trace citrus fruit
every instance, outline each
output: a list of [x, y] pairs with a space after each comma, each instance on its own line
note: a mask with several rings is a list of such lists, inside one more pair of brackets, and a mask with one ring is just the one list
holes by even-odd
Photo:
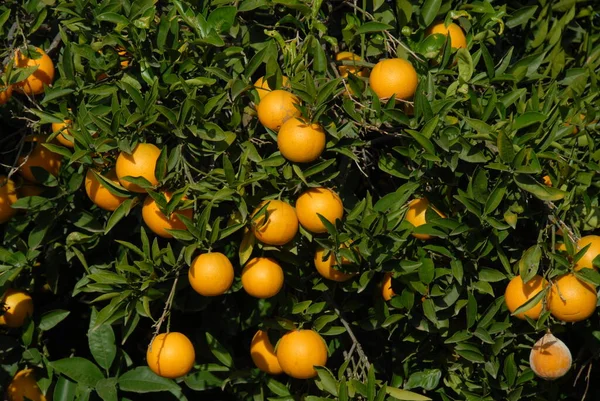
[[[350, 74], [365, 77], [368, 75], [368, 70], [359, 66], [349, 65], [339, 65], [338, 70], [342, 78], [346, 78]], [[336, 54], [336, 61], [362, 61], [361, 57], [351, 52], [344, 51]]]
[[[337, 261], [335, 256], [333, 252], [330, 252], [328, 257], [323, 261], [323, 257], [326, 251], [323, 247], [319, 247], [315, 253], [314, 262], [316, 268], [319, 273], [325, 278], [333, 281], [342, 282], [346, 281], [352, 278], [354, 274], [345, 273], [340, 271], [335, 268], [337, 265]], [[342, 257], [342, 265], [348, 264], [352, 263], [347, 259]]]
[[144, 193], [145, 189], [134, 183], [124, 180], [124, 177], [142, 177], [149, 181], [152, 186], [158, 185], [158, 181], [155, 175], [155, 170], [157, 161], [160, 155], [161, 150], [155, 145], [147, 143], [139, 143], [133, 150], [131, 154], [121, 152], [117, 158], [116, 167], [117, 176], [122, 186], [131, 192]]
[[577, 244], [577, 249], [580, 250], [584, 248], [589, 244], [590, 246], [583, 256], [579, 259], [575, 265], [575, 269], [576, 271], [580, 270], [584, 268], [596, 269], [593, 265], [593, 261], [600, 252], [600, 236], [594, 235], [589, 235], [587, 236], [581, 237]]
[[554, 282], [548, 297], [547, 305], [550, 311], [554, 317], [565, 322], [576, 322], [586, 319], [593, 314], [596, 308], [597, 298], [597, 294], [595, 288], [591, 285], [580, 280], [571, 273], [558, 277]]
[[390, 273], [385, 273], [382, 283], [382, 296], [385, 301], [389, 301], [390, 299], [396, 295], [393, 290], [392, 287], [392, 274]]
[[301, 379], [306, 379], [311, 378], [317, 375], [314, 366], [323, 366], [327, 363], [328, 353], [326, 344], [322, 337], [316, 332], [312, 330], [295, 330], [287, 333], [282, 337], [278, 344], [276, 354], [280, 365], [283, 371], [288, 375], [294, 378]]
[[[162, 211], [161, 211], [155, 201], [151, 196], [147, 196], [142, 207], [142, 216], [145, 223], [154, 233], [164, 238], [171, 238], [174, 236], [165, 230], [188, 230], [184, 223], [178, 216], [181, 215], [186, 217], [191, 220], [193, 216], [193, 210], [191, 209], [175, 210], [168, 219]], [[163, 192], [167, 202], [171, 199], [172, 194], [168, 192]]]
[[299, 222], [306, 229], [314, 233], [323, 233], [328, 231], [318, 215], [321, 215], [334, 226], [337, 219], [341, 220], [343, 216], [344, 211], [342, 202], [339, 196], [333, 190], [323, 187], [309, 189], [300, 195], [296, 202], [296, 210]]
[[530, 366], [534, 373], [539, 377], [546, 380], [555, 380], [565, 375], [571, 367], [572, 363], [572, 356], [568, 347], [559, 339], [550, 333], [547, 333], [535, 343], [530, 353]]
[[8, 401], [23, 401], [27, 399], [31, 401], [46, 401], [46, 398], [39, 387], [35, 377], [35, 372], [31, 369], [25, 369], [16, 373], [9, 385], [7, 391]]
[[[595, 120], [593, 121], [588, 124], [585, 123], [586, 115], [581, 113], [580, 115], [579, 113], [579, 119], [581, 123], [585, 124], [585, 125], [586, 126], [594, 124], [595, 124], [599, 121]], [[579, 132], [578, 126], [574, 124], [572, 134], [575, 135]], [[568, 118], [564, 124], [564, 126], [570, 126], [572, 121], [572, 118]]]
[[552, 185], [552, 181], [550, 176], [549, 175], [545, 175], [543, 178], [543, 184], [549, 187], [553, 186]]
[[[430, 208], [436, 212], [440, 217], [445, 218], [446, 216], [435, 208], [432, 204], [431, 206], [429, 202], [426, 198], [421, 198], [419, 199], [415, 199], [410, 202], [405, 217], [406, 220], [411, 223], [414, 227], [418, 227], [422, 225], [427, 224], [426, 217], [426, 213], [428, 208]], [[413, 237], [423, 240], [427, 240], [432, 238], [432, 235], [426, 234], [412, 233]]]
[[32, 167], [39, 167], [45, 170], [50, 174], [54, 176], [58, 175], [60, 169], [62, 157], [61, 155], [51, 151], [42, 145], [42, 143], [46, 142], [46, 136], [36, 135], [32, 135], [25, 138], [26, 142], [34, 142], [33, 148], [29, 154], [25, 154], [19, 157], [19, 171], [22, 177], [27, 180], [34, 183], [39, 183], [32, 171]]
[[269, 298], [276, 295], [281, 289], [284, 282], [284, 276], [282, 268], [274, 259], [266, 257], [257, 257], [250, 260], [243, 268], [241, 276], [242, 285], [245, 291], [250, 295], [257, 298]]
[[60, 131], [62, 132], [55, 138], [62, 144], [67, 147], [72, 148], [74, 147], [74, 143], [63, 135], [65, 134], [72, 137], [72, 133], [68, 129], [72, 123], [72, 121], [66, 118], [63, 123], [52, 123], [52, 132], [54, 133]]
[[234, 277], [234, 269], [229, 259], [224, 254], [217, 252], [208, 252], [197, 256], [192, 262], [188, 274], [189, 282], [193, 289], [199, 294], [205, 296], [216, 296], [224, 294], [231, 287]]
[[6, 104], [10, 99], [12, 97], [13, 87], [12, 85], [8, 85], [0, 88], [0, 105]]
[[4, 223], [16, 214], [17, 210], [13, 209], [11, 205], [17, 201], [17, 193], [15, 187], [15, 182], [3, 175], [0, 175], [0, 224]]
[[147, 349], [147, 362], [149, 367], [153, 372], [162, 377], [174, 379], [186, 375], [193, 367], [195, 360], [195, 352], [193, 344], [183, 333], [176, 332], [158, 334]]
[[41, 57], [34, 59], [26, 57], [19, 49], [15, 53], [15, 67], [23, 68], [33, 66], [39, 66], [35, 71], [24, 80], [15, 84], [15, 91], [29, 95], [36, 95], [44, 92], [44, 85], [51, 85], [54, 79], [55, 71], [54, 64], [48, 55], [41, 49], [36, 47], [35, 50]]
[[[255, 81], [254, 86], [259, 96], [260, 101], [268, 94], [273, 90], [269, 85], [267, 80], [264, 79], [264, 75], [263, 77], [258, 78], [256, 82]], [[281, 87], [284, 88], [290, 88], [289, 78], [285, 76], [282, 76], [282, 80]]]
[[278, 147], [283, 157], [290, 161], [297, 163], [308, 163], [317, 160], [325, 148], [326, 138], [324, 130], [319, 124], [311, 124], [298, 118], [291, 118], [282, 125], [277, 136], [277, 141]]
[[295, 106], [296, 104], [300, 104], [300, 100], [294, 95], [289, 92], [282, 90], [273, 90], [262, 98], [257, 107], [257, 112], [259, 120], [264, 127], [277, 131], [287, 120], [296, 117], [300, 117], [301, 115], [300, 111]]
[[261, 203], [252, 214], [254, 217], [262, 207], [268, 202], [267, 210], [254, 220], [252, 228], [254, 235], [262, 242], [269, 245], [284, 245], [294, 238], [298, 230], [298, 220], [295, 209], [287, 203], [279, 200], [268, 200]]
[[[128, 198], [115, 195], [108, 190], [95, 176], [91, 169], [88, 169], [85, 179], [85, 189], [88, 196], [91, 201], [102, 209], [109, 211], [114, 211]], [[114, 168], [103, 176], [108, 180], [112, 181], [116, 185], [120, 185]]]
[[273, 347], [268, 336], [267, 331], [262, 330], [258, 330], [251, 341], [250, 349], [251, 357], [255, 365], [262, 371], [272, 375], [277, 375], [282, 373], [283, 371], [279, 363]]
[[393, 96], [397, 99], [402, 99], [407, 100], [413, 97], [416, 91], [418, 82], [418, 77], [416, 71], [410, 62], [403, 59], [396, 58], [394, 59], [385, 59], [378, 62], [371, 72], [369, 82], [372, 89], [380, 99], [387, 99]]
[[45, 188], [41, 186], [24, 182], [21, 185], [17, 190], [19, 200], [21, 198], [33, 196], [39, 196], [44, 192]]
[[454, 23], [450, 23], [447, 28], [443, 22], [434, 25], [429, 28], [427, 32], [428, 35], [437, 34], [441, 34], [450, 37], [451, 45], [452, 49], [467, 48], [467, 44], [466, 37], [461, 27]]
[[[505, 292], [505, 302], [510, 312], [512, 313], [530, 299], [534, 297], [547, 286], [547, 282], [541, 275], [536, 275], [525, 284], [519, 274], [511, 280], [508, 285]], [[541, 299], [538, 303], [528, 310], [522, 313], [515, 315], [517, 318], [525, 320], [525, 316], [535, 319], [538, 319], [542, 311], [543, 304]]]
[[12, 328], [17, 328], [24, 325], [28, 317], [32, 316], [34, 307], [32, 298], [27, 292], [8, 288], [5, 292], [2, 298], [2, 302], [4, 305], [4, 314], [0, 318], [0, 325], [5, 325]]

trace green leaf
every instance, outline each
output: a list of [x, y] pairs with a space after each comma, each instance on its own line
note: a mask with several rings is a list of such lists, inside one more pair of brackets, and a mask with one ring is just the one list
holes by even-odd
[[82, 385], [93, 388], [95, 387], [99, 380], [103, 379], [104, 377], [99, 368], [87, 359], [79, 357], [74, 357], [70, 358], [66, 358], [50, 362], [50, 367], [57, 372], [66, 376], [72, 380]]
[[541, 200], [548, 201], [555, 201], [563, 199], [567, 193], [557, 188], [553, 187], [548, 187], [542, 184], [535, 180], [532, 176], [524, 174], [516, 174], [515, 177], [515, 183], [522, 189], [531, 193]]
[[338, 396], [337, 382], [330, 371], [323, 367], [315, 367], [319, 378], [319, 382], [323, 389], [333, 396]]
[[514, 159], [515, 155], [513, 144], [511, 140], [508, 136], [504, 131], [499, 131], [497, 138], [497, 145], [500, 156], [503, 161], [507, 163], [511, 163]]
[[233, 367], [233, 359], [229, 353], [217, 339], [208, 332], [206, 332], [205, 335], [207, 344], [212, 354], [224, 365], [228, 367]]
[[392, 397], [397, 400], [406, 401], [431, 401], [431, 398], [409, 391], [388, 386], [386, 388], [386, 393]]
[[97, 363], [103, 368], [108, 371], [113, 362], [117, 352], [117, 348], [115, 342], [115, 336], [111, 325], [105, 324], [99, 326], [96, 330], [92, 330], [96, 323], [97, 316], [97, 312], [95, 308], [92, 308], [88, 334], [88, 342], [91, 353]]
[[437, 15], [440, 9], [442, 2], [441, 0], [426, 0], [421, 9], [421, 14], [423, 21], [424, 26], [429, 26], [433, 22]]
[[70, 311], [58, 309], [43, 313], [42, 318], [41, 316], [40, 322], [38, 326], [40, 330], [47, 331], [53, 328], [67, 317], [70, 313]]
[[147, 367], [138, 367], [125, 373], [119, 377], [118, 382], [120, 390], [128, 392], [143, 393], [166, 391], [180, 391], [179, 385], [177, 385], [174, 381], [158, 376]]
[[372, 21], [366, 23], [362, 25], [356, 30], [356, 34], [359, 35], [367, 33], [380, 32], [393, 29], [393, 26], [384, 23]]

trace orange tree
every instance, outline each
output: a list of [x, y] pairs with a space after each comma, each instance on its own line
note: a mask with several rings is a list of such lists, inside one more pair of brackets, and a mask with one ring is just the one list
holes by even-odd
[[596, 287], [600, 282], [594, 259], [600, 251], [598, 237], [590, 237], [598, 227], [599, 151], [594, 147], [599, 111], [600, 19], [594, 1], [368, 1], [244, 0], [240, 1], [134, 0], [4, 0], [0, 6], [0, 54], [3, 65], [0, 87], [0, 280], [4, 309], [0, 321], [0, 383], [10, 400], [264, 399], [277, 400], [563, 400], [600, 398], [595, 380], [600, 337]]

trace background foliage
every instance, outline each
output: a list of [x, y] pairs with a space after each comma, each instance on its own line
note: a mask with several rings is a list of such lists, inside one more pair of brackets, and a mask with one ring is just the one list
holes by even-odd
[[[599, 399], [600, 389], [593, 384], [600, 335], [598, 315], [575, 325], [561, 324], [545, 313], [539, 321], [520, 321], [510, 316], [503, 303], [503, 290], [514, 274], [555, 276], [571, 268], [569, 259], [553, 252], [558, 227], [577, 236], [597, 230], [599, 153], [595, 146], [600, 56], [600, 18], [595, 1], [395, 1], [215, 0], [211, 1], [93, 0], [5, 0], [0, 7], [0, 56], [8, 63], [15, 49], [27, 43], [47, 49], [57, 68], [57, 79], [44, 95], [31, 99], [17, 95], [1, 109], [0, 157], [5, 173], [11, 173], [26, 133], [50, 133], [50, 123], [72, 117], [77, 141], [74, 149], [45, 145], [65, 157], [59, 177], [46, 176], [44, 194], [16, 202], [23, 212], [2, 227], [0, 285], [27, 289], [34, 294], [36, 313], [26, 328], [2, 331], [0, 383], [6, 384], [20, 366], [39, 366], [46, 372], [39, 385], [53, 390], [55, 400], [105, 399], [151, 399], [306, 399], [419, 399], [410, 390], [436, 400], [546, 400]], [[111, 166], [119, 151], [128, 151], [143, 140], [165, 149], [157, 170], [161, 187], [187, 194], [194, 208], [194, 222], [172, 240], [159, 239], [145, 228], [134, 197], [112, 214], [92, 205], [81, 186], [87, 169], [100, 162]], [[295, 241], [283, 247], [239, 247], [249, 212], [265, 197], [292, 201], [309, 186], [334, 187], [345, 203], [344, 222], [318, 238], [303, 230]], [[291, 78], [293, 92], [303, 100], [303, 113], [327, 129], [327, 151], [311, 165], [292, 165], [278, 153], [274, 134], [258, 123], [252, 103], [259, 99], [251, 84], [261, 75], [271, 76], [274, 84], [282, 74]], [[270, 327], [275, 341], [291, 323], [318, 330], [328, 343], [331, 359], [316, 381], [267, 376], [254, 367], [247, 349], [258, 327]], [[408, 58], [420, 74], [413, 115], [399, 101], [380, 102], [361, 78], [340, 79], [334, 59], [341, 49], [361, 54], [367, 68], [386, 56]], [[176, 277], [176, 289], [169, 321], [170, 330], [185, 332], [195, 343], [198, 363], [190, 375], [177, 382], [156, 377], [145, 367], [145, 353]], [[209, 248], [226, 253], [235, 264], [237, 276], [230, 294], [206, 299], [190, 290], [186, 270], [194, 255]], [[557, 383], [537, 380], [528, 366], [529, 349], [548, 327], [572, 349], [575, 368]], [[239, 261], [250, 254], [274, 256], [285, 270], [285, 289], [273, 299], [256, 300], [241, 290]], [[359, 277], [341, 285], [318, 276], [312, 262], [317, 243], [330, 248], [351, 238], [361, 254], [343, 253], [359, 263]], [[408, 200], [423, 195], [448, 216], [416, 230], [437, 237], [426, 243], [411, 237], [412, 226], [403, 220]], [[428, 25], [453, 18], [467, 33], [469, 47], [455, 53], [443, 39], [424, 39]], [[393, 272], [396, 297], [384, 303], [377, 288], [385, 272]], [[579, 272], [588, 281], [600, 284], [596, 274]], [[345, 84], [352, 87], [355, 97], [344, 96]], [[543, 186], [543, 175], [550, 175], [553, 187]], [[350, 351], [357, 341], [365, 354]], [[237, 211], [243, 222], [228, 221]]]

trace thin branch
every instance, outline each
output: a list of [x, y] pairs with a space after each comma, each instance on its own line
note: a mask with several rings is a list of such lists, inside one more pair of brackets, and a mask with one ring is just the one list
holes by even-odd
[[156, 328], [150, 343], [150, 347], [159, 333], [162, 325], [165, 319], [170, 315], [172, 304], [174, 298], [175, 292], [179, 277], [179, 270], [177, 270], [176, 276], [174, 280], [162, 314], [158, 321], [151, 327]]

